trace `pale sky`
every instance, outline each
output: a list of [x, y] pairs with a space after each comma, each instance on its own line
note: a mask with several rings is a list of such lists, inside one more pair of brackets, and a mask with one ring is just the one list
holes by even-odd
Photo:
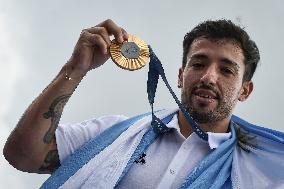
[[[83, 0], [79, 1], [63, 0], [59, 1], [15, 0], [0, 0], [0, 96], [0, 146], [2, 151], [5, 141], [26, 108], [32, 101], [50, 82], [70, 56], [74, 46], [82, 29], [93, 26], [108, 18], [112, 19], [132, 34], [139, 36], [150, 44], [163, 64], [167, 77], [175, 92], [180, 95], [177, 85], [177, 77], [178, 69], [181, 64], [182, 48], [182, 41], [184, 34], [200, 22], [209, 19], [218, 19], [223, 18], [230, 19], [244, 27], [259, 47], [261, 55], [261, 63], [253, 79], [255, 85], [253, 93], [246, 102], [238, 104], [235, 114], [253, 123], [282, 131], [284, 131], [282, 112], [284, 104], [283, 92], [284, 66], [283, 62], [284, 22], [283, 2], [279, 0], [263, 1], [227, 0], [213, 1], [207, 0], [193, 1], [189, 0], [173, 1], [168, 0], [146, 1], [111, 1]], [[151, 110], [147, 101], [146, 86], [148, 66], [136, 72], [125, 71], [119, 68], [109, 60], [108, 63], [96, 70], [90, 72], [77, 89], [64, 110], [61, 122], [77, 122], [104, 115], [115, 114], [124, 114], [129, 116]], [[0, 188], [27, 189], [39, 187], [48, 176], [20, 172], [8, 164], [1, 153], [0, 158]], [[162, 82], [160, 81], [155, 105], [156, 109], [176, 107], [173, 100]]]

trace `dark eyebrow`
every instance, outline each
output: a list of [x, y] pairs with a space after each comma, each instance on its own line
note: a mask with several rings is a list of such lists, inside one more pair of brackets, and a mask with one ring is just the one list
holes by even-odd
[[222, 58], [224, 59], [221, 59], [221, 63], [223, 63], [227, 65], [233, 66], [237, 71], [240, 69], [240, 66], [235, 62], [226, 58]]
[[190, 59], [208, 59], [208, 56], [204, 54], [192, 54], [194, 55], [190, 56]]
[[[237, 72], [240, 68], [239, 64], [227, 58], [222, 58], [220, 62], [225, 65], [227, 65], [232, 66]], [[189, 57], [189, 61], [191, 59], [208, 59], [208, 56], [205, 54], [201, 53], [197, 53], [192, 55]]]

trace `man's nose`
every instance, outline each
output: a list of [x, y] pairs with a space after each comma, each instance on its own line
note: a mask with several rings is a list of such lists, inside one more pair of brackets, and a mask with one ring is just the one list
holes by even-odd
[[213, 66], [208, 67], [208, 70], [207, 68], [201, 78], [201, 81], [206, 84], [212, 85], [216, 84], [216, 83], [218, 79], [218, 72], [216, 67], [212, 65]]

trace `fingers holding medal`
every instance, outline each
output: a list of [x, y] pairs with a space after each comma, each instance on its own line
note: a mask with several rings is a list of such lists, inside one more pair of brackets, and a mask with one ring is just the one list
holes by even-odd
[[[132, 71], [137, 70], [145, 66], [149, 61], [149, 49], [147, 44], [143, 40], [136, 36], [128, 34], [124, 29], [120, 27], [115, 23], [109, 19], [93, 27], [85, 30], [89, 33], [90, 39], [92, 38], [93, 44], [99, 48], [103, 54], [108, 54], [108, 50], [113, 62], [118, 66], [123, 69]], [[111, 42], [110, 37], [112, 34], [114, 38]]]
[[[105, 63], [110, 56], [115, 64], [121, 68], [133, 71], [141, 68], [145, 66], [149, 61], [149, 49], [147, 44], [141, 39], [133, 35], [128, 34], [124, 29], [120, 27], [115, 23], [109, 19], [93, 27], [83, 30], [77, 43], [72, 54], [72, 56], [69, 61], [73, 68], [78, 68], [82, 72], [86, 72], [90, 70], [98, 67]], [[111, 40], [110, 36], [114, 36], [114, 40]]]

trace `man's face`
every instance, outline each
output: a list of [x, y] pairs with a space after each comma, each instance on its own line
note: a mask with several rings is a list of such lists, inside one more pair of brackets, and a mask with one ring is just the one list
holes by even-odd
[[[183, 104], [197, 123], [210, 123], [220, 121], [231, 116], [233, 109], [237, 103], [238, 99], [242, 101], [246, 99], [252, 90], [252, 83], [250, 82], [242, 82], [243, 76], [245, 69], [243, 52], [238, 43], [228, 39], [216, 40], [211, 40], [204, 38], [197, 38], [192, 44], [187, 57], [187, 64], [183, 71], [181, 68], [179, 74], [179, 79], [182, 84], [181, 98]], [[249, 83], [251, 84], [250, 88], [248, 89]]]

